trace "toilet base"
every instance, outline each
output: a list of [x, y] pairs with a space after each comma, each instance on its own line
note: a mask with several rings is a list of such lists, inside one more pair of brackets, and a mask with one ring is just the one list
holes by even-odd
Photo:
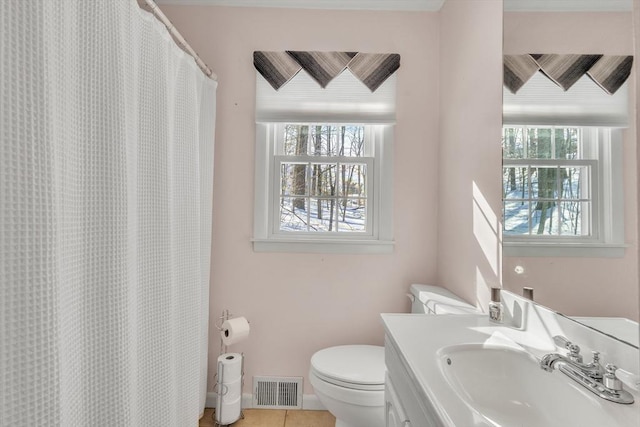
[[360, 426], [351, 424], [341, 420], [336, 419], [335, 427], [369, 427], [368, 425], [366, 426]]
[[[363, 392], [374, 396], [375, 403], [371, 406], [351, 403], [336, 399], [336, 393], [331, 391], [336, 391], [336, 386], [323, 382], [313, 375], [309, 375], [316, 395], [320, 401], [325, 407], [336, 419], [335, 427], [385, 427], [384, 402], [384, 391], [368, 392]], [[360, 391], [344, 389], [339, 391], [350, 393], [364, 393]]]

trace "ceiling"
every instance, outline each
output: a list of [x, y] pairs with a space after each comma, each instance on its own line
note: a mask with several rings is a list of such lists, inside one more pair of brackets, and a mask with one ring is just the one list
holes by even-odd
[[[159, 4], [188, 5], [204, 5], [254, 7], [302, 8], [311, 9], [339, 9], [362, 10], [390, 10], [413, 11], [436, 11], [440, 9], [445, 0], [155, 0]], [[505, 11], [632, 11], [633, 0], [503, 0]], [[483, 0], [449, 0], [453, 1], [485, 1]]]

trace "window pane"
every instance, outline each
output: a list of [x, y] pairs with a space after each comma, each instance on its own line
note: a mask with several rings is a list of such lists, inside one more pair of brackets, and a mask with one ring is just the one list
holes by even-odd
[[524, 128], [513, 128], [505, 127], [503, 130], [503, 158], [512, 158], [510, 159], [519, 158], [517, 159], [525, 158]]
[[589, 221], [591, 202], [580, 202], [566, 201], [560, 203], [561, 208], [560, 211], [562, 216], [560, 225], [561, 229], [560, 231], [562, 235], [575, 236], [587, 236], [591, 234], [588, 225], [590, 221]]
[[338, 230], [342, 232], [362, 232], [366, 231], [366, 199], [340, 199], [338, 208]]
[[362, 197], [366, 197], [366, 164], [341, 164], [339, 169], [340, 173], [340, 181], [339, 196]]
[[553, 201], [539, 201], [537, 202], [532, 202], [531, 224], [532, 229], [530, 233], [540, 235], [558, 235], [559, 233], [557, 225], [558, 223], [557, 216], [557, 202]]
[[322, 156], [332, 155], [332, 152], [335, 148], [335, 127], [324, 125], [311, 125], [309, 130], [310, 134], [310, 138], [309, 155]]
[[575, 167], [565, 167], [560, 169], [561, 177], [561, 190], [562, 192], [560, 197], [563, 199], [571, 199], [588, 198], [588, 186], [589, 166], [577, 166]]
[[281, 175], [281, 195], [307, 195], [307, 190], [306, 182], [307, 176], [307, 164], [283, 163], [280, 170]]
[[328, 232], [336, 230], [335, 213], [336, 205], [335, 207], [336, 199], [322, 199], [312, 198], [310, 201], [310, 212], [309, 232]]
[[283, 147], [284, 155], [306, 155], [308, 150], [309, 140], [309, 125], [288, 124], [284, 126], [284, 142]]
[[548, 199], [552, 199], [556, 197], [558, 186], [558, 168], [554, 166], [550, 167], [537, 167], [531, 169], [531, 184], [532, 198]]
[[560, 159], [579, 159], [579, 154], [578, 144], [579, 138], [579, 129], [575, 128], [557, 128], [555, 131], [555, 158]]
[[533, 128], [527, 130], [527, 150], [528, 158], [534, 158], [547, 159], [552, 158], [552, 140], [553, 128]]
[[295, 198], [285, 197], [280, 199], [280, 213], [279, 230], [284, 231], [308, 231], [307, 222], [308, 224], [307, 215], [307, 211], [308, 199], [303, 197]]
[[351, 157], [365, 157], [365, 126], [351, 125], [340, 126], [339, 152], [337, 153], [342, 156]]
[[520, 199], [529, 197], [528, 179], [529, 177], [528, 167], [512, 166], [503, 167], [503, 199]]
[[315, 156], [332, 156], [363, 157], [365, 154], [365, 133], [364, 126], [352, 125], [309, 125], [309, 135], [308, 154]]
[[311, 165], [311, 196], [334, 196], [336, 192], [337, 174], [336, 176], [337, 164], [322, 163], [314, 164]]
[[529, 234], [529, 226], [530, 202], [519, 202], [504, 202], [504, 221], [503, 230], [505, 234], [520, 235], [525, 235]]

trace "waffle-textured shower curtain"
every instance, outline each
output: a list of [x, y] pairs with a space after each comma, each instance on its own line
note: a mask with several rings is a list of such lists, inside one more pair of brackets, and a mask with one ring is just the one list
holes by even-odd
[[215, 102], [216, 87], [173, 42], [163, 26], [131, 0], [1, 0], [0, 5], [0, 426], [135, 426], [196, 427], [205, 393]]

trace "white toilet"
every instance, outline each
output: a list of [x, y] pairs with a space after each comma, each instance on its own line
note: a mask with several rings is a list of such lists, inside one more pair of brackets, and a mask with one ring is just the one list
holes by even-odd
[[336, 427], [384, 427], [384, 390], [385, 374], [384, 347], [367, 345], [346, 345], [323, 349], [314, 354], [311, 359], [311, 368], [309, 374], [309, 379], [317, 397], [330, 413], [336, 417]]
[[[384, 347], [368, 345], [345, 345], [321, 349], [312, 356], [309, 379], [319, 400], [336, 419], [336, 427], [385, 427], [384, 394], [385, 376]], [[447, 290], [436, 286], [411, 284], [409, 296], [412, 302], [412, 313], [433, 314], [454, 314], [477, 313], [477, 309]]]

